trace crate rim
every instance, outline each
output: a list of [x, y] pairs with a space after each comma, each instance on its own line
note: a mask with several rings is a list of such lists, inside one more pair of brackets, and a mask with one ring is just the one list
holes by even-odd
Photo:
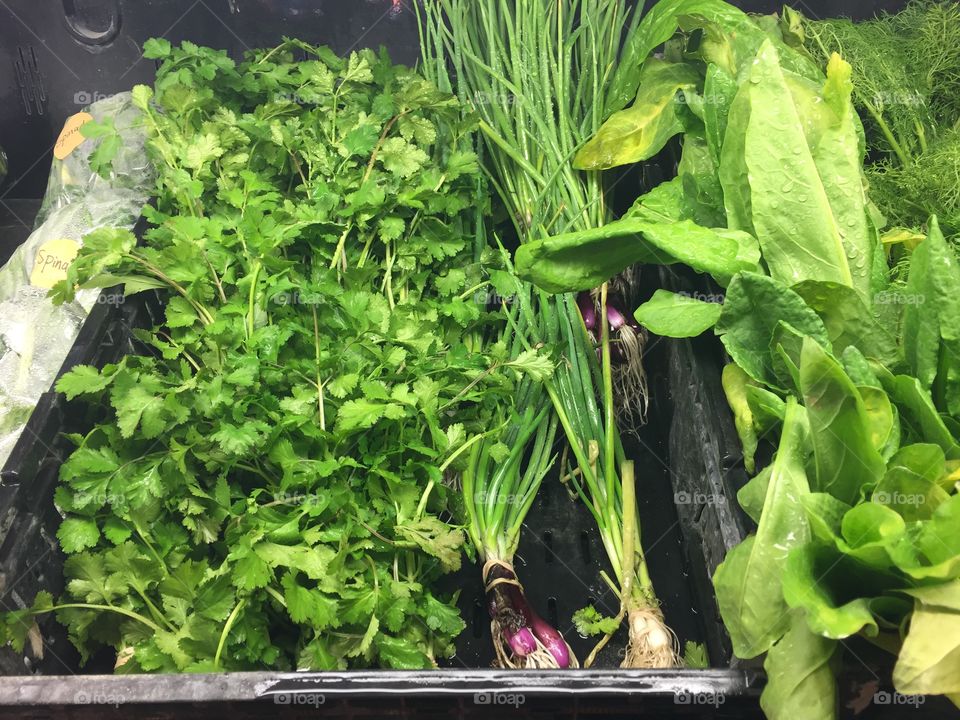
[[759, 697], [763, 683], [762, 672], [748, 669], [598, 670], [560, 670], [438, 669], [430, 670], [370, 670], [303, 672], [235, 672], [180, 674], [9, 676], [0, 686], [0, 707], [47, 705], [61, 706], [100, 704], [183, 704], [187, 703], [271, 701], [283, 696], [386, 697], [403, 695], [413, 698], [438, 697], [464, 697], [487, 693], [509, 693], [556, 698], [562, 696], [588, 697], [628, 695], [665, 698], [681, 695], [722, 695], [748, 700]]

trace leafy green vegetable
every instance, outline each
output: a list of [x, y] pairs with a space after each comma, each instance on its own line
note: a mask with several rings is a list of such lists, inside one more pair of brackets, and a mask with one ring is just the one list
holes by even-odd
[[714, 583], [718, 602], [737, 655], [749, 659], [768, 651], [787, 630], [789, 623], [789, 613], [781, 588], [781, 576], [786, 558], [791, 549], [805, 542], [808, 535], [801, 499], [809, 490], [805, 469], [805, 445], [808, 428], [804, 409], [792, 401], [787, 406], [783, 432], [776, 457], [771, 467], [757, 532], [728, 553], [714, 575]]
[[660, 152], [668, 141], [683, 130], [678, 92], [697, 87], [700, 77], [697, 71], [684, 63], [670, 63], [651, 57], [644, 65], [639, 78], [639, 92], [633, 106], [612, 115], [589, 142], [579, 150], [574, 160], [574, 166], [579, 169], [590, 170], [607, 169], [648, 159]]
[[939, 694], [960, 692], [960, 580], [947, 584], [904, 591], [915, 599], [915, 608], [911, 618], [910, 626], [894, 670], [894, 681], [900, 692], [922, 694], [935, 693]]
[[769, 652], [764, 663], [768, 681], [759, 700], [766, 716], [771, 720], [790, 720], [798, 717], [829, 718], [834, 716], [837, 699], [837, 689], [832, 665], [837, 649], [836, 641], [824, 638], [810, 631], [802, 615], [795, 612], [790, 616], [790, 629]]
[[80, 132], [83, 137], [89, 139], [99, 139], [100, 141], [89, 157], [89, 164], [91, 169], [102, 177], [108, 178], [113, 168], [113, 162], [121, 148], [123, 140], [119, 132], [116, 128], [111, 118], [105, 118], [100, 121], [91, 120], [80, 126]]
[[671, 337], [693, 337], [701, 334], [715, 325], [720, 315], [721, 309], [720, 305], [658, 289], [649, 301], [640, 306], [635, 313], [637, 321], [653, 333]]
[[892, 332], [878, 322], [861, 296], [850, 287], [836, 283], [816, 280], [807, 280], [794, 285], [791, 289], [803, 298], [804, 302], [819, 314], [823, 321], [833, 350], [840, 357], [848, 347], [853, 347], [867, 356], [878, 360], [888, 367], [897, 367], [900, 362], [897, 340]]
[[960, 446], [940, 415], [929, 392], [925, 391], [917, 378], [904, 375], [895, 376], [888, 372], [880, 372], [880, 378], [884, 389], [898, 408], [900, 417], [906, 430], [906, 437], [915, 442], [929, 442], [937, 444], [944, 452], [948, 459], [960, 459]]
[[746, 14], [722, 0], [661, 0], [654, 11], [647, 12], [635, 28], [631, 28], [621, 57], [608, 88], [604, 106], [612, 113], [622, 110], [633, 98], [640, 84], [640, 69], [654, 50], [673, 36], [677, 30], [682, 16], [703, 16], [729, 27], [744, 25], [749, 21]]
[[590, 605], [575, 612], [573, 616], [573, 620], [578, 631], [581, 635], [590, 636], [611, 634], [617, 630], [620, 626], [622, 621], [616, 617], [610, 617], [602, 615], [594, 606]]
[[816, 488], [850, 504], [856, 503], [864, 489], [878, 482], [883, 472], [884, 464], [879, 452], [871, 440], [869, 418], [862, 398], [837, 361], [833, 358], [814, 340], [807, 338], [803, 344], [800, 372], [800, 388], [810, 422], [811, 439], [816, 461]]
[[515, 261], [518, 274], [550, 292], [566, 292], [590, 289], [631, 265], [638, 263], [669, 265], [681, 262], [701, 272], [708, 273], [725, 285], [739, 270], [756, 270], [756, 262], [745, 258], [744, 247], [752, 244], [748, 235], [723, 229], [708, 229], [688, 220], [676, 222], [649, 221], [635, 214], [596, 228], [568, 233], [526, 243], [517, 250]]
[[757, 428], [747, 392], [751, 381], [748, 375], [736, 364], [731, 363], [724, 367], [722, 374], [722, 385], [729, 405], [734, 414], [735, 425], [743, 448], [745, 469], [752, 474], [755, 470], [755, 455], [758, 445]]
[[955, 3], [935, 0], [913, 0], [898, 14], [884, 14], [865, 22], [854, 23], [845, 19], [804, 20], [802, 25], [806, 48], [822, 63], [837, 52], [853, 65], [854, 99], [862, 117], [873, 162], [866, 168], [873, 198], [891, 225], [919, 229], [931, 214], [939, 215], [951, 237], [960, 229], [960, 196], [956, 179], [960, 164], [960, 136], [955, 127], [958, 105], [958, 71], [960, 67], [960, 12]]
[[905, 349], [911, 359], [914, 372], [926, 390], [931, 388], [936, 380], [936, 401], [939, 408], [954, 415], [960, 414], [960, 379], [956, 374], [960, 364], [960, 279], [960, 263], [951, 246], [946, 243], [936, 218], [930, 218], [927, 238], [914, 250], [906, 292], [910, 302], [905, 307], [903, 320]]
[[[856, 289], [867, 299], [875, 240], [866, 229], [865, 197], [861, 188], [859, 159], [848, 151], [857, 152], [856, 134], [845, 81], [851, 69], [839, 60], [828, 68], [828, 80], [822, 89], [782, 68], [776, 48], [769, 41], [764, 44], [731, 106], [719, 170], [731, 228], [747, 231], [758, 238], [770, 275], [788, 285], [809, 279], [833, 281]], [[838, 186], [852, 190], [839, 193]]]
[[875, 489], [872, 497], [873, 501], [891, 507], [907, 522], [930, 519], [939, 505], [949, 499], [949, 495], [937, 483], [945, 471], [945, 461], [942, 449], [935, 445], [927, 444], [915, 444], [902, 447], [888, 464], [886, 473]]
[[791, 608], [803, 608], [809, 630], [828, 638], [841, 639], [862, 632], [871, 636], [876, 635], [878, 630], [867, 599], [888, 589], [880, 584], [875, 570], [860, 564], [848, 556], [822, 545], [805, 545], [792, 551], [783, 569], [783, 594]]
[[[571, 287], [621, 271], [627, 262], [683, 263], [728, 287], [716, 323], [705, 307], [662, 292], [638, 311], [638, 319], [662, 334], [689, 335], [713, 325], [732, 359], [722, 380], [752, 478], [737, 494], [743, 508], [758, 524], [757, 534], [729, 553], [715, 575], [718, 600], [738, 655], [750, 657], [767, 652], [763, 708], [769, 718], [836, 717], [837, 640], [860, 634], [899, 656], [898, 691], [937, 693], [956, 698], [956, 642], [950, 584], [960, 575], [960, 546], [956, 541], [960, 371], [957, 257], [934, 217], [925, 236], [917, 231], [930, 214], [943, 214], [948, 237], [957, 228], [957, 160], [956, 105], [957, 43], [937, 43], [926, 77], [915, 68], [928, 66], [919, 40], [960, 38], [960, 14], [952, 3], [915, 2], [900, 16], [885, 16], [859, 27], [845, 21], [806, 21], [788, 8], [782, 18], [750, 18], [731, 8], [727, 15], [714, 2], [702, 15], [682, 12], [687, 3], [663, 0], [645, 16], [625, 54], [666, 41], [661, 61], [697, 71], [698, 80], [681, 90], [685, 106], [677, 124], [655, 83], [644, 86], [637, 63], [617, 71], [616, 93], [635, 80], [640, 86], [635, 105], [608, 123], [607, 135], [627, 117], [636, 119], [633, 130], [663, 127], [684, 134], [677, 176], [648, 191], [614, 227], [538, 241], [520, 256], [523, 272], [544, 287]], [[744, 266], [729, 275], [701, 258], [719, 247], [715, 239], [689, 224], [737, 231]], [[655, 131], [618, 157], [605, 136], [587, 146], [601, 164], [646, 157], [660, 146]], [[781, 433], [773, 464], [757, 469], [754, 462], [759, 440]], [[887, 222], [872, 201], [901, 226], [879, 234]], [[664, 226], [662, 244], [642, 222]], [[909, 649], [901, 637], [920, 615]], [[925, 101], [915, 107], [896, 107], [913, 96]], [[850, 45], [852, 67], [836, 50]], [[943, 638], [934, 635], [934, 616], [942, 621]], [[927, 597], [904, 600], [920, 586]]]
[[[152, 671], [339, 668], [372, 666], [423, 668], [448, 655], [463, 623], [451, 597], [434, 588], [438, 576], [459, 567], [465, 536], [452, 517], [458, 506], [447, 485], [463, 469], [467, 449], [486, 433], [527, 372], [549, 372], [551, 361], [535, 352], [511, 368], [508, 348], [493, 341], [505, 327], [505, 316], [469, 299], [504, 264], [477, 226], [489, 204], [467, 137], [474, 127], [454, 97], [417, 75], [366, 49], [341, 59], [328, 50], [292, 40], [236, 64], [224, 52], [155, 40], [145, 50], [163, 60], [154, 89], [139, 86], [132, 94], [146, 117], [158, 177], [156, 206], [145, 211], [149, 226], [140, 245], [130, 233], [104, 229], [90, 236], [57, 293], [68, 300], [75, 288], [124, 281], [129, 291], [161, 286], [168, 304], [155, 328], [138, 336], [152, 350], [101, 369], [78, 367], [60, 380], [58, 389], [95, 405], [104, 417], [62, 466], [57, 502], [67, 516], [59, 531], [68, 585], [55, 610], [85, 659], [103, 645], [130, 656], [123, 670]], [[37, 597], [32, 614], [53, 610], [49, 598]]]
[[830, 346], [826, 329], [817, 314], [803, 302], [801, 297], [772, 278], [754, 273], [743, 273], [735, 277], [728, 288], [722, 311], [716, 325], [716, 331], [730, 355], [753, 380], [777, 387], [779, 382], [774, 371], [771, 344], [780, 322], [785, 322], [797, 330], [815, 339], [824, 346]]

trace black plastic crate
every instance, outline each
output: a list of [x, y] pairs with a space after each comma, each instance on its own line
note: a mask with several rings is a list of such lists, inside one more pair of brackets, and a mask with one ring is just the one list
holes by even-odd
[[[710, 577], [728, 549], [744, 538], [750, 523], [736, 505], [735, 492], [746, 480], [738, 442], [719, 380], [724, 356], [713, 337], [690, 341], [652, 340], [647, 358], [653, 404], [648, 424], [627, 447], [638, 466], [640, 512], [652, 575], [669, 623], [682, 639], [706, 643], [713, 670], [623, 671], [616, 668], [623, 641], [613, 640], [593, 671], [503, 671], [486, 669], [493, 656], [478, 567], [469, 566], [447, 581], [461, 591], [461, 609], [468, 624], [447, 667], [431, 672], [357, 671], [338, 673], [240, 673], [176, 676], [112, 676], [110, 658], [93, 659], [82, 671], [61, 627], [51, 618], [41, 624], [47, 650], [42, 661], [0, 652], [0, 674], [19, 676], [0, 680], [2, 717], [128, 717], [132, 708], [141, 717], [260, 716], [267, 713], [298, 716], [468, 718], [508, 713], [516, 717], [760, 717], [757, 701], [763, 678], [755, 663], [742, 667], [733, 657], [717, 610]], [[0, 263], [26, 236], [45, 186], [51, 148], [65, 118], [95, 99], [152, 81], [155, 65], [141, 56], [142, 42], [153, 35], [219, 47], [238, 58], [246, 48], [276, 44], [284, 34], [331, 45], [337, 52], [387, 45], [394, 60], [414, 64], [418, 54], [416, 23], [406, 0], [8, 0], [0, 3], [0, 138], [10, 157], [9, 177], [0, 188]], [[0, 474], [0, 601], [9, 605], [30, 601], [37, 589], [62, 590], [62, 558], [54, 536], [61, 519], [52, 501], [59, 465], [69, 448], [61, 433], [90, 427], [95, 420], [84, 406], [50, 392], [42, 397], [17, 448]], [[534, 606], [563, 631], [581, 658], [593, 645], [566, 626], [573, 611], [592, 601], [612, 611], [616, 607], [597, 576], [606, 558], [589, 515], [558, 483], [546, 481], [521, 542], [516, 565]], [[95, 306], [62, 370], [79, 363], [102, 365], [138, 348], [131, 329], [152, 326], [159, 305], [149, 297]], [[902, 0], [819, 0], [793, 3], [809, 15], [866, 15], [903, 6]], [[675, 289], [700, 288], [697, 278], [662, 272], [662, 283]], [[873, 706], [859, 718], [909, 718], [900, 709]], [[781, 3], [753, 0], [736, 3], [748, 11], [771, 12]], [[844, 699], [858, 691], [855, 678], [840, 687]], [[551, 597], [545, 588], [564, 587], [563, 597]], [[925, 716], [938, 717], [939, 710], [926, 706]], [[675, 503], [684, 494], [694, 501]]]
[[[706, 558], [722, 558], [724, 541], [715, 532], [727, 520], [705, 521], [702, 512], [693, 520], [677, 515], [673, 494], [693, 488], [694, 496], [706, 492], [698, 484], [710, 475], [695, 469], [670, 466], [673, 449], [703, 444], [726, 458], [737, 454], [736, 442], [718, 383], [720, 358], [714, 345], [698, 355], [686, 342], [654, 341], [648, 356], [652, 397], [651, 422], [627, 441], [627, 451], [641, 469], [638, 499], [651, 572], [668, 621], [682, 641], [705, 642], [715, 669], [707, 671], [621, 671], [617, 668], [625, 639], [617, 636], [598, 658], [597, 670], [539, 673], [484, 670], [494, 660], [479, 569], [470, 563], [446, 581], [451, 589], [461, 589], [460, 606], [468, 626], [457, 642], [457, 654], [439, 672], [253, 673], [150, 678], [103, 675], [63, 676], [77, 672], [109, 673], [113, 659], [96, 657], [82, 670], [62, 627], [50, 616], [40, 623], [44, 650], [41, 657], [28, 648], [23, 656], [0, 649], [0, 674], [20, 676], [0, 684], [0, 704], [58, 714], [54, 706], [101, 704], [152, 703], [162, 687], [168, 703], [265, 701], [296, 708], [324, 701], [326, 713], [339, 706], [330, 697], [347, 708], [372, 710], [399, 693], [412, 705], [454, 698], [468, 706], [527, 701], [540, 706], [582, 714], [583, 709], [625, 707], [631, 714], [664, 706], [686, 715], [704, 712], [703, 703], [729, 704], [730, 717], [748, 717], [755, 709], [760, 687], [757, 671], [730, 669], [729, 642], [716, 611]], [[0, 598], [8, 608], [29, 603], [38, 590], [62, 591], [62, 555], [54, 538], [61, 518], [52, 501], [60, 465], [71, 449], [62, 433], [88, 429], [96, 420], [82, 402], [69, 402], [55, 392], [44, 393], [0, 477]], [[558, 482], [546, 480], [523, 536], [515, 565], [534, 606], [563, 631], [579, 656], [586, 657], [596, 640], [577, 637], [570, 618], [575, 610], [591, 602], [610, 615], [617, 611], [616, 599], [597, 576], [606, 556], [591, 516]], [[146, 293], [117, 302], [95, 304], [62, 368], [61, 374], [77, 364], [104, 365], [132, 352], [150, 352], [133, 337], [133, 329], [154, 326], [162, 307], [156, 294]], [[721, 414], [703, 413], [701, 398], [708, 398]], [[726, 529], [723, 538], [741, 537], [739, 528]], [[563, 597], [550, 596], [546, 588], [564, 588]], [[471, 717], [468, 711], [439, 717]], [[105, 290], [105, 297], [117, 298], [117, 290]]]

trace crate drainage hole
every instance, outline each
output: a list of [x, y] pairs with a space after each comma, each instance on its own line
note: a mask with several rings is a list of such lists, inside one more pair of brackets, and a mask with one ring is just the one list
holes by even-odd
[[543, 533], [543, 542], [545, 549], [545, 564], [552, 564], [554, 561], [553, 542], [553, 535], [551, 531], [548, 531]]
[[547, 606], [548, 622], [555, 628], [559, 625], [558, 618], [558, 614], [557, 601], [555, 597], [549, 597], [547, 601]]
[[580, 536], [580, 543], [581, 557], [585, 565], [591, 565], [592, 561], [591, 554], [589, 533], [586, 531], [581, 531]]
[[478, 599], [474, 602], [472, 621], [471, 623], [473, 636], [476, 638], [481, 638], [484, 634], [484, 630], [486, 626], [486, 612], [483, 603]]

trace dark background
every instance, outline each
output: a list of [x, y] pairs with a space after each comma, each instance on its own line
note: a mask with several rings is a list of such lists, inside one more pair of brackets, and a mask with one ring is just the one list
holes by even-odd
[[[186, 40], [227, 50], [238, 59], [245, 49], [275, 45], [282, 36], [295, 36], [310, 42], [328, 44], [340, 54], [357, 47], [388, 47], [395, 61], [411, 64], [417, 61], [418, 47], [416, 21], [410, 0], [3, 0], [0, 4], [0, 144], [9, 156], [9, 176], [0, 186], [0, 199], [41, 197], [45, 188], [52, 146], [66, 118], [97, 98], [130, 88], [133, 84], [153, 82], [154, 63], [141, 57], [142, 44], [148, 38], [162, 36], [175, 43]], [[861, 17], [903, 5], [899, 0], [810, 0], [790, 3], [810, 16], [843, 15]], [[783, 4], [769, 0], [752, 0], [734, 3], [751, 12], [774, 12]]]

